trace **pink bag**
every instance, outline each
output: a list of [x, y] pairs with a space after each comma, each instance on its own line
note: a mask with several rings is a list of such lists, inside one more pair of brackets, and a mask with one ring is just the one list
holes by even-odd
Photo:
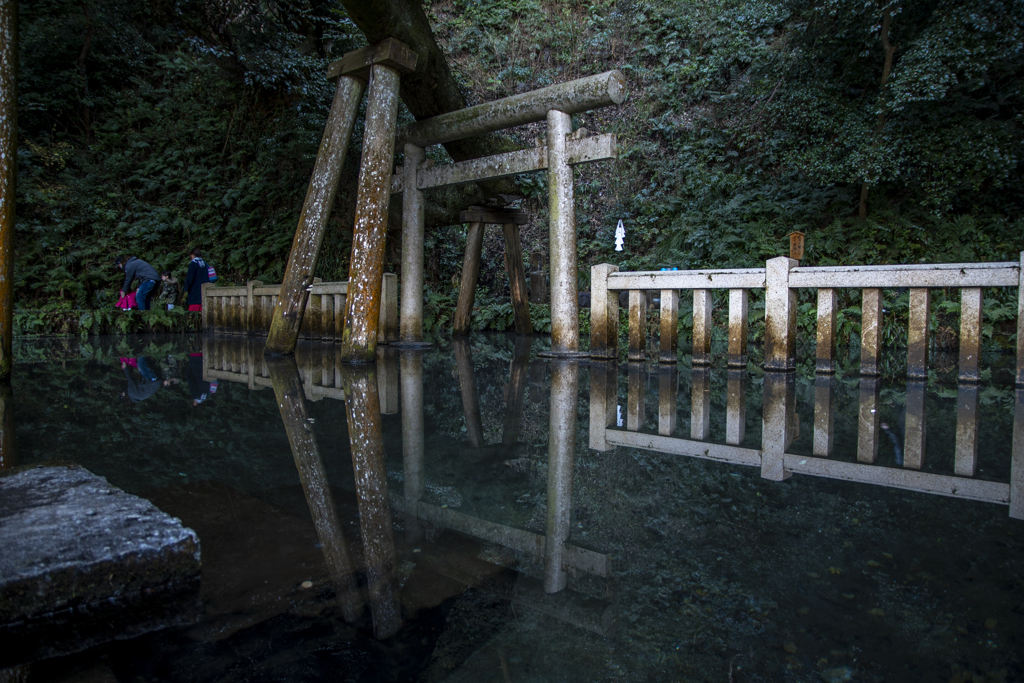
[[119, 301], [114, 305], [118, 308], [125, 310], [137, 307], [136, 296], [135, 292], [131, 292], [119, 299]]

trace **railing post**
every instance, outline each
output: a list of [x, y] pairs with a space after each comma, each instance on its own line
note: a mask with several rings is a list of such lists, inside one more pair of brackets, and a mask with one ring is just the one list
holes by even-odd
[[812, 455], [826, 457], [831, 455], [833, 448], [834, 433], [835, 397], [834, 387], [835, 383], [834, 377], [827, 374], [815, 378], [814, 430]]
[[792, 440], [792, 425], [789, 418], [790, 412], [789, 407], [791, 402], [795, 401], [795, 375], [787, 373], [766, 372], [764, 376], [763, 393], [762, 456], [761, 476], [765, 479], [779, 481], [787, 479], [793, 474], [784, 469], [784, 456]]
[[778, 257], [766, 261], [766, 314], [765, 371], [784, 372], [795, 369], [795, 332], [793, 321], [796, 305], [796, 292], [789, 288], [789, 271], [798, 265], [798, 261], [785, 257]]
[[706, 440], [710, 433], [710, 413], [711, 409], [710, 392], [710, 369], [706, 367], [696, 367], [691, 370], [691, 413], [690, 436], [693, 440]]
[[883, 302], [882, 290], [877, 288], [864, 288], [862, 292], [861, 354], [860, 371], [861, 376], [877, 376], [881, 374], [879, 365], [882, 339], [882, 324]]
[[1013, 427], [1010, 484], [1010, 517], [1017, 519], [1024, 519], [1024, 388], [1019, 383], [1016, 390]]
[[618, 266], [607, 264], [599, 264], [591, 267], [591, 354], [592, 358], [611, 359], [618, 359], [619, 314], [617, 294], [608, 289], [609, 274], [619, 271]]
[[594, 362], [589, 365], [590, 377], [590, 384], [589, 447], [594, 450], [602, 452], [613, 450], [615, 446], [608, 444], [606, 438], [606, 428], [614, 423], [616, 417], [618, 396], [617, 369], [615, 362]]
[[749, 291], [745, 289], [730, 289], [729, 294], [729, 335], [727, 363], [729, 367], [745, 369], [747, 364]]
[[661, 289], [659, 325], [660, 323], [659, 348], [659, 363], [666, 364], [673, 364], [678, 362], [678, 325], [679, 291], [674, 289]]
[[979, 434], [978, 425], [979, 389], [977, 384], [962, 385], [958, 388], [957, 405], [956, 445], [954, 460], [954, 473], [959, 476], [972, 477], [976, 475], [978, 452], [978, 440]]
[[642, 290], [629, 290], [629, 319], [628, 342], [628, 359], [632, 362], [642, 362], [646, 360], [647, 304], [646, 292]]
[[903, 467], [910, 469], [921, 469], [923, 464], [926, 442], [926, 428], [927, 424], [925, 404], [926, 392], [926, 382], [918, 381], [908, 381], [906, 387], [906, 407]]
[[[1020, 257], [1018, 296], [1017, 340], [1016, 377], [1016, 387], [1024, 387], [1024, 252], [1021, 252]], [[1024, 507], [1024, 500], [1020, 503]]]
[[674, 366], [659, 368], [659, 423], [658, 434], [669, 436], [675, 433], [677, 422], [678, 369]]
[[928, 373], [929, 322], [930, 316], [930, 290], [926, 288], [915, 288], [910, 290], [908, 332], [908, 378], [922, 380], [927, 379]]
[[210, 319], [211, 314], [210, 307], [210, 298], [208, 295], [208, 290], [213, 284], [208, 282], [201, 285], [201, 314], [200, 312], [202, 329], [205, 333], [211, 331], [210, 325], [212, 321]]
[[645, 363], [629, 362], [628, 367], [627, 408], [627, 415], [626, 426], [628, 431], [636, 431], [642, 428], [646, 420], [647, 367]]
[[831, 288], [818, 288], [817, 316], [816, 373], [827, 374], [833, 373], [837, 370], [836, 361], [836, 343], [837, 333], [836, 326], [837, 296], [836, 290]]
[[980, 378], [979, 367], [982, 321], [982, 303], [983, 297], [981, 288], [972, 287], [961, 289], [961, 319], [959, 345], [959, 367], [958, 380], [962, 382], [977, 382]]
[[872, 376], [862, 376], [860, 380], [859, 395], [858, 440], [857, 461], [865, 463], [874, 463], [878, 456], [879, 439], [880, 415], [878, 411], [880, 407], [880, 389], [879, 380]]
[[711, 290], [705, 289], [694, 289], [693, 294], [693, 332], [691, 358], [692, 366], [702, 366], [711, 364], [711, 341], [712, 309], [713, 303]]
[[747, 375], [745, 369], [729, 369], [727, 376], [727, 404], [726, 427], [726, 443], [732, 445], [741, 445], [745, 438], [746, 408], [746, 387]]

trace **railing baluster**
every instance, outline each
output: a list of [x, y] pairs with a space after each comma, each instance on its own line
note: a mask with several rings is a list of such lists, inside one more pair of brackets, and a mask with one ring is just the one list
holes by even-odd
[[926, 288], [915, 288], [910, 290], [909, 305], [908, 334], [908, 369], [907, 376], [911, 379], [927, 379], [928, 373], [928, 357], [930, 306], [930, 290]]
[[636, 431], [643, 427], [646, 417], [645, 405], [647, 378], [647, 371], [645, 363], [629, 363], [628, 370], [627, 415], [627, 430]]
[[662, 435], [671, 435], [676, 431], [677, 421], [678, 371], [675, 366], [658, 368], [659, 390], [659, 424], [658, 433]]
[[646, 292], [642, 290], [629, 290], [629, 334], [628, 357], [630, 361], [645, 361], [647, 341], [646, 335], [647, 327], [647, 303]]
[[880, 387], [876, 377], [867, 376], [860, 379], [858, 439], [857, 461], [867, 463], [875, 463], [878, 454], [880, 417], [878, 411], [880, 403], [879, 399]]
[[749, 292], [745, 289], [730, 289], [729, 294], [729, 334], [727, 363], [729, 367], [746, 368], [747, 360], [748, 324]]
[[615, 423], [618, 402], [617, 368], [614, 362], [590, 363], [590, 421], [589, 448], [603, 452], [612, 450], [616, 447], [608, 444], [605, 435], [607, 427]]
[[836, 342], [837, 332], [836, 327], [837, 293], [835, 289], [829, 288], [819, 288], [817, 297], [816, 362], [816, 373], [830, 374], [837, 370], [836, 361]]
[[679, 291], [674, 289], [661, 289], [660, 309], [659, 362], [667, 364], [677, 363], [678, 359], [677, 349], [678, 345], [678, 325]]
[[712, 300], [712, 291], [708, 289], [694, 289], [693, 294], [693, 328], [692, 365], [710, 365], [712, 360], [711, 353]]
[[1010, 495], [1010, 517], [1017, 519], [1024, 519], [1024, 388], [1019, 385], [1016, 391], [1011, 454]]
[[979, 370], [979, 364], [982, 318], [982, 288], [971, 287], [961, 289], [961, 318], [959, 348], [959, 370], [958, 379], [962, 382], [976, 382], [980, 379]]
[[618, 271], [618, 266], [607, 264], [600, 264], [591, 267], [591, 356], [595, 358], [618, 358], [619, 309], [617, 292], [608, 290], [608, 275]]
[[864, 288], [862, 292], [861, 356], [860, 371], [861, 376], [876, 376], [880, 374], [879, 364], [882, 338], [882, 315], [883, 301], [882, 290], [877, 288]]

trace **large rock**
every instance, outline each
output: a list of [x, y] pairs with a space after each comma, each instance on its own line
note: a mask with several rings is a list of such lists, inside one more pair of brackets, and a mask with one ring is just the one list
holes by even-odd
[[105, 479], [79, 468], [39, 468], [0, 478], [0, 621], [6, 631], [51, 613], [125, 600], [130, 602], [145, 594], [167, 593], [170, 586], [196, 583], [200, 568], [200, 545], [196, 533], [143, 499], [127, 494], [109, 484]]

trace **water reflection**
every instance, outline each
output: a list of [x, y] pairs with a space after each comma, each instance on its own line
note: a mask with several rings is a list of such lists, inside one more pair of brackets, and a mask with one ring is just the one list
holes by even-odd
[[12, 387], [9, 383], [0, 380], [0, 470], [14, 467], [17, 463], [17, 455], [14, 422], [14, 407]]

